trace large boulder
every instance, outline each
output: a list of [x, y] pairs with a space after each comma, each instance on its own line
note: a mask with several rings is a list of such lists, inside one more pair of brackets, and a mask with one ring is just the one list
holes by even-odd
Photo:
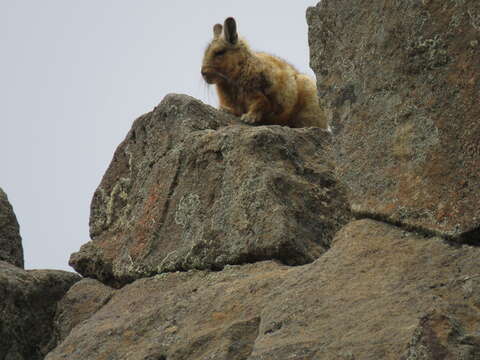
[[3, 261], [0, 261], [0, 359], [11, 360], [41, 360], [56, 345], [55, 340], [53, 323], [57, 303], [74, 283], [80, 279], [77, 274], [54, 270], [31, 270], [27, 271]]
[[[313, 263], [297, 267], [290, 267], [267, 261], [254, 264], [229, 266], [218, 272], [196, 271], [168, 273], [138, 280], [116, 291], [107, 303], [99, 297], [100, 306], [86, 319], [75, 326], [63, 342], [47, 356], [47, 360], [67, 359], [86, 360], [104, 359], [155, 360], [225, 359], [264, 360], [301, 359], [305, 360], [420, 359], [456, 359], [475, 360], [480, 353], [480, 268], [478, 264], [480, 248], [467, 245], [450, 244], [437, 237], [426, 237], [373, 220], [359, 220], [349, 224], [337, 234], [330, 249]], [[75, 292], [84, 293], [80, 284], [71, 290], [72, 299]]]
[[0, 187], [0, 261], [5, 261], [22, 268], [24, 267], [24, 263], [22, 241], [19, 230], [19, 225], [18, 223], [12, 207], [5, 192]]
[[320, 96], [328, 113], [335, 140], [335, 160], [339, 177], [348, 185], [350, 202], [354, 212], [454, 239], [474, 241], [480, 239], [480, 170], [480, 36], [480, 2], [476, 0], [444, 1], [324, 0], [308, 10], [309, 34], [311, 65], [316, 74]]
[[216, 110], [190, 97], [182, 95], [168, 95], [155, 110], [136, 120], [126, 138], [119, 146], [109, 167], [94, 195], [91, 206], [90, 231], [92, 240], [71, 257], [70, 264], [84, 276], [96, 278], [108, 284], [120, 285], [138, 278], [162, 272], [195, 269], [221, 269], [228, 264], [239, 264], [271, 259], [275, 259], [290, 265], [304, 264], [313, 261], [329, 247], [329, 242], [338, 229], [349, 220], [350, 215], [343, 190], [335, 180], [332, 163], [328, 157], [331, 139], [329, 132], [316, 128], [293, 129], [277, 126], [262, 126], [256, 127], [240, 124], [236, 118]]

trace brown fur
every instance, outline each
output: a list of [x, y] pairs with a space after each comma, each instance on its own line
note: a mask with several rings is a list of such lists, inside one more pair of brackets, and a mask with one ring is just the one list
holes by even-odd
[[307, 76], [298, 72], [294, 67], [283, 60], [270, 54], [252, 51], [244, 40], [238, 38], [235, 20], [227, 17], [223, 26], [219, 24], [214, 25], [214, 37], [205, 52], [201, 71], [206, 83], [215, 84], [219, 99], [220, 109], [241, 117], [244, 122], [251, 123], [286, 125], [292, 127], [301, 127], [314, 126], [323, 128], [327, 127], [325, 115], [320, 107], [315, 82]]

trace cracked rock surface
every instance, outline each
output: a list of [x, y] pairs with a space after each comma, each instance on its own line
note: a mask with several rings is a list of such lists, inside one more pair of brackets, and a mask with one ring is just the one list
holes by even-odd
[[277, 126], [262, 126], [254, 127], [240, 124], [234, 117], [218, 111], [188, 96], [172, 94], [167, 96], [155, 110], [137, 119], [123, 143], [117, 149], [109, 168], [95, 193], [91, 206], [90, 229], [92, 240], [71, 257], [70, 264], [82, 275], [99, 279], [107, 284], [120, 285], [138, 278], [168, 271], [196, 269], [220, 269], [229, 264], [238, 264], [273, 259], [292, 266], [312, 262], [327, 249], [333, 236], [351, 217], [343, 189], [336, 181], [328, 155], [331, 142], [331, 134], [318, 128], [293, 129]]

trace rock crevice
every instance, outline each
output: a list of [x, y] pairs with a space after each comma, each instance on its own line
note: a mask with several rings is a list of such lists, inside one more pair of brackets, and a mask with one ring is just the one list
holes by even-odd
[[369, 219], [385, 223], [399, 228], [409, 232], [413, 232], [425, 237], [439, 237], [444, 241], [455, 246], [463, 243], [472, 246], [480, 246], [480, 228], [476, 228], [459, 236], [455, 237], [449, 236], [431, 229], [406, 223], [399, 220], [398, 221], [378, 213], [364, 212], [353, 212], [353, 216], [358, 220], [365, 219]]

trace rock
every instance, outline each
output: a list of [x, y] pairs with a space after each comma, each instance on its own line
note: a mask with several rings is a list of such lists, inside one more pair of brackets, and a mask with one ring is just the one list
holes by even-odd
[[221, 269], [228, 264], [239, 264], [272, 259], [291, 265], [305, 264], [314, 260], [328, 248], [330, 240], [338, 229], [351, 218], [343, 189], [335, 180], [331, 163], [326, 154], [330, 146], [330, 133], [317, 128], [292, 129], [278, 126], [265, 126], [253, 127], [240, 124], [233, 116], [222, 113], [188, 96], [168, 95], [154, 111], [137, 119], [126, 138], [117, 149], [111, 164], [94, 195], [91, 207], [90, 230], [92, 240], [71, 256], [70, 263], [81, 275], [96, 278], [110, 285], [121, 285], [138, 278], [164, 272], [194, 269]]
[[115, 290], [107, 286], [96, 280], [85, 278], [76, 283], [71, 287], [63, 298], [58, 302], [54, 323], [58, 342], [63, 341], [70, 332], [72, 328], [85, 321], [109, 301]]
[[417, 327], [414, 332], [405, 355], [401, 359], [406, 360], [423, 359], [427, 360], [448, 359], [459, 359], [474, 360], [479, 358], [480, 354], [480, 338], [478, 332], [473, 335], [469, 334], [465, 334], [465, 330], [462, 325], [458, 320], [451, 316], [433, 311], [431, 314], [427, 314], [421, 318]]
[[77, 275], [63, 271], [51, 270], [33, 270], [27, 271], [0, 260], [0, 307], [1, 311], [0, 326], [0, 359], [11, 360], [41, 360], [55, 345], [53, 334], [53, 320], [57, 303], [72, 285], [81, 278]]
[[[460, 344], [461, 335], [476, 334], [480, 329], [480, 314], [478, 303], [480, 292], [480, 268], [478, 264], [479, 248], [466, 245], [449, 244], [438, 237], [426, 237], [383, 223], [372, 220], [359, 220], [349, 224], [336, 235], [330, 250], [315, 262], [285, 276], [282, 284], [269, 294], [271, 300], [262, 312], [259, 336], [255, 343], [255, 349], [248, 360], [305, 359], [356, 359], [430, 359], [412, 356], [412, 349], [425, 345], [425, 352], [435, 354], [438, 343], [446, 347], [446, 354], [473, 353], [480, 351], [480, 346]], [[425, 321], [436, 316], [449, 319], [460, 331], [458, 335], [453, 333], [449, 342], [425, 334]], [[436, 332], [450, 333], [449, 329], [442, 330], [430, 322], [429, 326]], [[463, 357], [439, 357], [431, 359], [459, 359]]]
[[480, 27], [480, 1], [394, 1], [324, 0], [315, 7], [309, 8], [308, 15], [311, 65], [317, 76], [319, 92], [328, 113], [335, 140], [335, 158], [338, 176], [348, 185], [348, 194], [353, 211], [358, 215], [364, 215], [459, 240], [477, 242], [480, 238], [480, 214], [478, 208], [480, 200], [480, 101], [480, 48], [473, 45], [478, 42]]
[[12, 207], [4, 191], [0, 187], [0, 261], [5, 261], [22, 268], [24, 267], [24, 263], [22, 241], [19, 230], [19, 225], [18, 223]]
[[448, 243], [437, 237], [426, 237], [373, 220], [359, 220], [349, 224], [338, 233], [328, 251], [313, 263], [297, 267], [284, 266], [270, 261], [238, 266], [227, 266], [219, 272], [193, 271], [162, 274], [138, 280], [116, 291], [110, 301], [89, 318], [75, 327], [63, 342], [47, 356], [46, 360], [69, 359], [84, 360], [107, 359], [166, 359], [170, 360], [203, 359], [279, 360], [288, 359], [357, 359], [477, 359], [480, 349], [479, 333], [480, 329], [480, 268], [478, 264], [480, 248]]
[[247, 359], [252, 351], [259, 330], [261, 310], [266, 304], [268, 293], [282, 282], [284, 275], [288, 273], [288, 268], [272, 262], [261, 262], [242, 266], [227, 266], [222, 272], [192, 271], [162, 274], [138, 280], [116, 291], [111, 300], [87, 320], [74, 328], [64, 341], [46, 357], [46, 360], [67, 359], [127, 359], [131, 360], [160, 359], [176, 360], [183, 359], [225, 359], [234, 360]]

